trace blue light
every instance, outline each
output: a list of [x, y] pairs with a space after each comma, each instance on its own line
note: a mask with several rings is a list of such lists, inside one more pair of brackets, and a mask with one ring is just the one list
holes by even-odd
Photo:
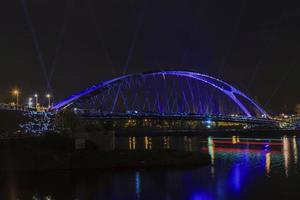
[[[195, 72], [187, 71], [157, 71], [159, 72], [144, 73], [128, 75], [121, 76], [107, 81], [102, 82], [74, 95], [73, 95], [66, 99], [60, 102], [51, 108], [53, 110], [58, 110], [72, 104], [79, 99], [106, 86], [119, 81], [125, 81], [133, 77], [143, 77], [147, 76], [166, 75], [170, 75], [189, 78], [193, 79], [198, 80], [211, 86], [219, 90], [230, 98], [244, 113], [248, 117], [253, 117], [249, 111], [243, 103], [237, 97], [237, 95], [242, 98], [249, 103], [255, 107], [260, 113], [260, 115], [267, 116], [267, 113], [252, 100], [243, 93], [227, 83], [223, 81], [207, 75]], [[159, 111], [162, 112], [162, 107], [158, 101]]]
[[204, 122], [209, 125], [213, 123], [212, 122], [211, 119], [209, 119]]
[[140, 199], [141, 187], [140, 173], [138, 172], [137, 171], [135, 175], [135, 179], [136, 193], [137, 199]]
[[238, 192], [240, 191], [241, 187], [241, 168], [239, 164], [235, 164], [233, 167], [231, 177], [231, 182], [230, 180], [231, 185], [233, 188], [234, 189]]
[[24, 116], [29, 120], [19, 125], [22, 130], [22, 132], [24, 132], [28, 134], [42, 134], [51, 132], [55, 132], [56, 130], [55, 124], [53, 123], [54, 119], [54, 115], [52, 113], [44, 112], [28, 111], [30, 112], [26, 112], [25, 111]]
[[192, 195], [191, 200], [211, 200], [215, 198], [212, 198], [209, 194], [202, 192], [198, 192], [196, 193], [195, 193]]
[[264, 151], [269, 151], [269, 149], [270, 145], [268, 144], [267, 143], [264, 147]]

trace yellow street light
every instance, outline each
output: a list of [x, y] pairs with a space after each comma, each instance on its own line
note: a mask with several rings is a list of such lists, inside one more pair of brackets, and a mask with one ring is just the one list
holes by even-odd
[[18, 109], [19, 101], [19, 95], [20, 93], [18, 89], [16, 89], [12, 91], [12, 93], [15, 97], [16, 95], [16, 105]]

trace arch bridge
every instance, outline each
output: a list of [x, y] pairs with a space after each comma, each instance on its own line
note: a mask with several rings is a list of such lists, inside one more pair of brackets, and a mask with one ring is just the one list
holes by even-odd
[[131, 74], [125, 75], [102, 82], [92, 86], [54, 105], [51, 109], [56, 111], [67, 110], [71, 110], [78, 114], [87, 118], [136, 118], [193, 119], [197, 118], [202, 120], [209, 118], [219, 121], [237, 121], [259, 123], [271, 123], [272, 121], [264, 109], [260, 107], [257, 103], [241, 91], [226, 82], [208, 75], [202, 74], [197, 72], [181, 70], [165, 70], [145, 73]]

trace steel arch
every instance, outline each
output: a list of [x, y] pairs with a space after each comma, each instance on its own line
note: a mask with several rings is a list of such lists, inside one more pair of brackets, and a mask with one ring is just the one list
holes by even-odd
[[51, 108], [53, 110], [59, 110], [68, 107], [76, 101], [108, 85], [114, 83], [118, 81], [122, 81], [134, 76], [140, 76], [138, 77], [148, 76], [153, 75], [151, 76], [161, 75], [165, 76], [166, 75], [180, 76], [192, 78], [203, 82], [219, 90], [228, 96], [232, 101], [236, 103], [239, 108], [244, 112], [247, 117], [253, 117], [250, 112], [242, 102], [238, 99], [236, 95], [238, 95], [242, 97], [246, 100], [253, 106], [261, 113], [261, 117], [268, 117], [267, 113], [257, 104], [250, 98], [242, 92], [224, 81], [218, 79], [211, 76], [191, 71], [185, 71], [181, 70], [179, 71], [159, 71], [146, 73], [132, 74], [125, 75], [106, 81], [100, 83], [88, 88], [85, 90], [73, 95], [66, 99], [58, 103]]

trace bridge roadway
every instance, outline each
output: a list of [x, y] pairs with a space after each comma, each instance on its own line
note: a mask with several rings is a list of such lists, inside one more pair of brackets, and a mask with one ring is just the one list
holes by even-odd
[[243, 123], [256, 125], [269, 125], [278, 127], [280, 122], [276, 120], [268, 118], [258, 118], [243, 116], [232, 116], [212, 115], [208, 115], [186, 114], [174, 114], [170, 115], [158, 114], [151, 113], [151, 114], [147, 113], [127, 114], [119, 114], [113, 113], [115, 114], [80, 114], [80, 117], [84, 119], [139, 119], [151, 119], [172, 120], [199, 120], [205, 122], [210, 122], [208, 121], [215, 122], [230, 122]]

